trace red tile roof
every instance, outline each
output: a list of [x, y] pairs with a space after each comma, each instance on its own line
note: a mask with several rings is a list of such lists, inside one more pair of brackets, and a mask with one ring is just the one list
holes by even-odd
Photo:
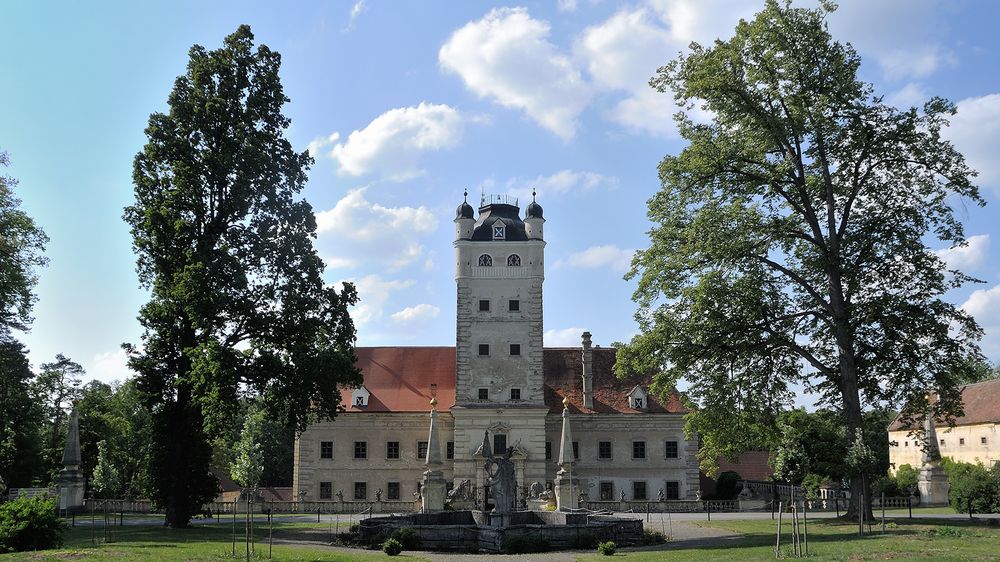
[[[955, 425], [970, 425], [988, 423], [1000, 423], [1000, 379], [966, 385], [962, 390], [961, 394], [963, 403], [964, 415], [956, 418]], [[890, 431], [906, 429], [898, 415], [889, 426]]]
[[[343, 391], [342, 404], [347, 412], [426, 412], [429, 408], [430, 386], [436, 383], [439, 408], [446, 409], [455, 403], [455, 347], [358, 347], [356, 351], [358, 366], [364, 376], [364, 386], [371, 394], [367, 407], [353, 407], [350, 388]], [[614, 348], [593, 348], [594, 366], [593, 373], [594, 405], [593, 410], [583, 407], [582, 390], [582, 348], [545, 348], [543, 356], [544, 380], [544, 399], [551, 412], [561, 412], [563, 396], [570, 398], [569, 410], [574, 413], [642, 413], [629, 407], [627, 393], [640, 384], [649, 392], [650, 375], [638, 375], [618, 379], [612, 371], [615, 355]], [[676, 393], [665, 401], [649, 393], [648, 406], [641, 412], [658, 413], [682, 413], [687, 412]]]

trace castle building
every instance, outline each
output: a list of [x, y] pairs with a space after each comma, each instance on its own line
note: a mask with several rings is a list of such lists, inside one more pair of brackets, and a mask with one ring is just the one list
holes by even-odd
[[466, 480], [480, 490], [484, 484], [482, 446], [485, 432], [489, 433], [494, 452], [512, 447], [517, 482], [522, 493], [534, 482], [551, 485], [556, 475], [563, 400], [567, 402], [573, 429], [575, 466], [584, 497], [591, 500], [655, 500], [661, 489], [667, 499], [695, 499], [700, 482], [695, 441], [684, 439], [684, 408], [676, 393], [664, 399], [650, 391], [651, 375], [638, 374], [618, 379], [612, 371], [616, 350], [592, 345], [590, 332], [581, 333], [581, 347], [547, 348], [543, 345], [544, 220], [542, 206], [532, 200], [521, 219], [516, 199], [494, 196], [484, 199], [477, 212], [465, 201], [458, 207], [455, 220], [456, 340], [454, 347], [358, 347], [356, 353], [365, 383], [358, 389], [343, 389], [343, 411], [334, 421], [313, 424], [295, 442], [293, 495], [306, 500], [333, 500], [340, 492], [346, 500], [372, 500], [379, 489], [383, 500], [411, 500], [418, 489], [426, 456], [429, 401], [437, 398], [444, 478], [455, 487]]

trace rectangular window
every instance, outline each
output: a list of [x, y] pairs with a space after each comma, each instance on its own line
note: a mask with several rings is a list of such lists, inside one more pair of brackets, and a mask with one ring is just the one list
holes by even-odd
[[545, 459], [547, 460], [551, 460], [552, 458], [552, 444], [550, 441], [546, 441], [545, 444]]
[[446, 459], [450, 459], [448, 460], [454, 459], [454, 442], [449, 441], [446, 445]]
[[516, 388], [512, 388], [511, 390], [510, 388], [510, 400], [520, 400], [521, 398], [521, 394], [520, 389]]
[[367, 459], [367, 441], [354, 441], [354, 459]]
[[959, 445], [961, 446], [965, 444], [965, 440], [964, 438], [960, 438], [959, 441]]
[[609, 441], [599, 441], [599, 459], [612, 459], [612, 443]]
[[632, 459], [646, 459], [646, 445], [645, 441], [632, 441]]
[[325, 459], [333, 459], [333, 441], [322, 441], [320, 449], [320, 458]]
[[490, 310], [490, 301], [486, 299], [483, 299], [479, 300], [479, 311], [482, 312], [489, 312]]
[[428, 442], [420, 441], [417, 445], [418, 459], [426, 459], [428, 448]]
[[481, 356], [488, 356], [490, 353], [490, 348], [489, 344], [479, 344], [478, 349], [478, 354]]
[[633, 481], [633, 500], [643, 500], [647, 499], [646, 488], [646, 481]]
[[941, 446], [945, 446], [945, 439], [940, 439], [939, 441], [939, 445]]
[[482, 388], [478, 389], [478, 399], [481, 400], [488, 400], [489, 398], [489, 390], [486, 388]]
[[579, 447], [579, 442], [573, 440], [572, 445], [574, 460], [578, 460], [580, 458]]
[[520, 344], [510, 344], [509, 351], [510, 349], [510, 355], [513, 356], [520, 356], [521, 354], [521, 348]]
[[507, 446], [507, 435], [503, 434], [493, 434], [493, 452], [496, 454], [502, 454], [506, 452]]
[[319, 500], [332, 500], [332, 482], [320, 482], [319, 495]]
[[388, 482], [387, 487], [387, 500], [400, 500], [400, 482]]
[[354, 500], [367, 500], [367, 482], [354, 482]]
[[678, 458], [678, 441], [665, 441], [665, 457], [669, 459]]
[[675, 481], [666, 481], [665, 495], [666, 499], [675, 500], [680, 499], [679, 486], [679, 482]]
[[613, 494], [614, 490], [613, 487], [613, 482], [607, 481], [601, 481], [599, 487], [599, 494], [600, 500], [605, 501], [611, 501], [614, 499]]
[[400, 449], [398, 441], [391, 441], [386, 443], [386, 459], [400, 459]]
[[987, 444], [987, 437], [983, 436], [985, 437], [981, 437], [981, 444]]
[[511, 299], [513, 300], [509, 300], [509, 311], [512, 312], [518, 312], [519, 310], [519, 300], [517, 300]]

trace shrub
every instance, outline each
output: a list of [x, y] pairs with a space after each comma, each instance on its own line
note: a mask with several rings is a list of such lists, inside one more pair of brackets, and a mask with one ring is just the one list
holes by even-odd
[[807, 473], [803, 479], [802, 486], [805, 491], [807, 499], [815, 500], [820, 498], [820, 487], [829, 479], [822, 475], [814, 473]]
[[548, 504], [545, 506], [545, 510], [550, 512], [554, 512], [557, 510], [557, 506], [553, 504]]
[[738, 473], [731, 471], [721, 472], [717, 478], [716, 491], [712, 499], [723, 500], [731, 500], [736, 498], [740, 491], [739, 483], [741, 479]]
[[1000, 510], [1000, 468], [988, 469], [981, 464], [972, 464], [952, 461], [946, 467], [950, 486], [949, 501], [952, 507], [957, 511], [963, 513], [994, 513]]
[[22, 497], [0, 506], [0, 552], [36, 550], [56, 548], [62, 544], [65, 524], [58, 516], [55, 505], [55, 500]]
[[383, 552], [390, 556], [395, 556], [399, 554], [403, 551], [403, 546], [400, 542], [393, 538], [389, 538], [382, 543], [382, 548]]
[[412, 528], [401, 528], [396, 530], [391, 534], [391, 538], [399, 542], [405, 550], [417, 550], [420, 545], [420, 540], [416, 531]]
[[550, 547], [548, 540], [543, 537], [534, 535], [509, 535], [503, 541], [502, 547], [504, 552], [510, 554], [536, 553], [548, 551]]
[[581, 533], [573, 538], [570, 542], [570, 548], [577, 550], [590, 550], [595, 548], [597, 544], [597, 539], [593, 534], [584, 532], [586, 533]]
[[607, 542], [602, 542], [597, 545], [597, 549], [600, 554], [607, 556], [612, 556], [615, 554], [617, 547], [616, 543], [613, 541], [605, 541]]
[[897, 468], [895, 476], [897, 485], [902, 493], [909, 495], [915, 495], [919, 493], [917, 484], [918, 480], [918, 471], [912, 466], [908, 464], [903, 464]]
[[666, 536], [661, 532], [648, 529], [644, 529], [641, 544], [646, 546], [653, 545], [662, 544], [666, 542]]
[[927, 530], [927, 534], [931, 536], [959, 538], [965, 536], [965, 533], [960, 529], [954, 527], [944, 526], [941, 526]]

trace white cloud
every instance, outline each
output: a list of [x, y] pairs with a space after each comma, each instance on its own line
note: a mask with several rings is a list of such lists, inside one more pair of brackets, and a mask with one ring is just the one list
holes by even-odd
[[965, 155], [971, 166], [979, 172], [978, 183], [1000, 190], [1000, 161], [995, 157], [1000, 151], [1000, 94], [995, 93], [979, 97], [966, 98], [957, 103], [957, 114], [951, 117], [951, 126], [942, 133]]
[[128, 357], [124, 349], [119, 348], [113, 351], [104, 352], [96, 354], [92, 360], [92, 365], [88, 371], [88, 375], [103, 381], [108, 382], [117, 380], [122, 382], [134, 374], [127, 367], [127, 361]]
[[353, 5], [350, 11], [348, 23], [342, 31], [347, 32], [351, 30], [355, 21], [367, 8], [366, 1], [364, 0], [357, 0]]
[[[411, 280], [387, 280], [376, 274], [370, 274], [360, 278], [346, 280], [354, 283], [357, 289], [359, 298], [359, 304], [351, 309], [351, 316], [356, 326], [362, 326], [382, 317], [384, 308], [394, 292], [411, 287], [415, 282]], [[338, 291], [342, 289], [343, 281], [335, 284]]]
[[990, 243], [990, 238], [988, 234], [969, 236], [964, 246], [959, 246], [935, 251], [936, 255], [945, 262], [950, 269], [966, 270], [978, 268], [984, 263], [988, 255]]
[[530, 117], [566, 141], [574, 136], [579, 115], [589, 102], [591, 95], [590, 88], [568, 56], [563, 54], [549, 41], [550, 27], [547, 22], [531, 18], [525, 8], [496, 8], [479, 20], [470, 22], [454, 32], [439, 52], [439, 61], [443, 69], [458, 74], [469, 89], [480, 97], [489, 98], [505, 107], [522, 110]]
[[576, 10], [578, 6], [578, 0], [557, 0], [557, 6], [558, 10], [562, 12], [571, 12]]
[[899, 109], [906, 110], [912, 107], [921, 108], [925, 102], [931, 98], [919, 83], [910, 82], [898, 91], [888, 97], [888, 102]]
[[506, 190], [526, 200], [531, 196], [532, 190], [536, 191], [539, 196], [555, 194], [559, 195], [571, 192], [589, 191], [600, 188], [614, 188], [619, 182], [618, 178], [590, 171], [578, 171], [565, 169], [547, 176], [539, 176], [533, 179], [513, 178], [507, 181]]
[[989, 289], [982, 289], [974, 291], [960, 307], [974, 317], [983, 328], [985, 332], [981, 344], [984, 354], [993, 361], [1000, 359], [1000, 285], [996, 285]]
[[377, 117], [363, 129], [353, 131], [344, 142], [339, 142], [339, 132], [313, 141], [309, 144], [310, 153], [317, 154], [328, 148], [326, 155], [337, 161], [340, 175], [357, 176], [369, 173], [376, 173], [385, 178], [395, 181], [404, 181], [424, 173], [418, 163], [421, 153], [449, 149], [457, 145], [463, 134], [463, 118], [458, 111], [447, 105], [436, 105], [422, 102], [418, 106], [392, 109]]
[[574, 253], [556, 262], [554, 267], [568, 267], [594, 269], [607, 268], [622, 273], [628, 270], [630, 266], [634, 250], [619, 248], [613, 245], [601, 245], [588, 248], [580, 252]]
[[621, 10], [603, 23], [586, 28], [576, 48], [587, 61], [587, 68], [595, 83], [605, 88], [639, 91], [649, 89], [648, 82], [659, 66], [672, 56], [675, 45], [667, 28], [658, 22], [647, 9]]
[[561, 329], [553, 329], [545, 331], [543, 335], [543, 342], [546, 347], [580, 347], [582, 344], [582, 333], [587, 330], [583, 328], [573, 327]]
[[414, 306], [405, 308], [391, 315], [391, 318], [398, 323], [406, 323], [425, 319], [436, 318], [440, 313], [440, 308], [426, 303], [422, 303]]
[[360, 188], [351, 191], [331, 209], [316, 213], [318, 239], [316, 245], [330, 268], [343, 268], [356, 266], [362, 263], [380, 264], [394, 270], [410, 265], [423, 255], [424, 248], [419, 237], [435, 232], [439, 223], [436, 217], [426, 206], [415, 207], [405, 206], [391, 207], [369, 201], [366, 197], [367, 188]]
[[954, 66], [957, 62], [953, 54], [936, 45], [925, 45], [906, 49], [895, 49], [878, 55], [878, 60], [887, 79], [894, 80], [909, 78], [920, 78], [928, 76], [944, 65]]

